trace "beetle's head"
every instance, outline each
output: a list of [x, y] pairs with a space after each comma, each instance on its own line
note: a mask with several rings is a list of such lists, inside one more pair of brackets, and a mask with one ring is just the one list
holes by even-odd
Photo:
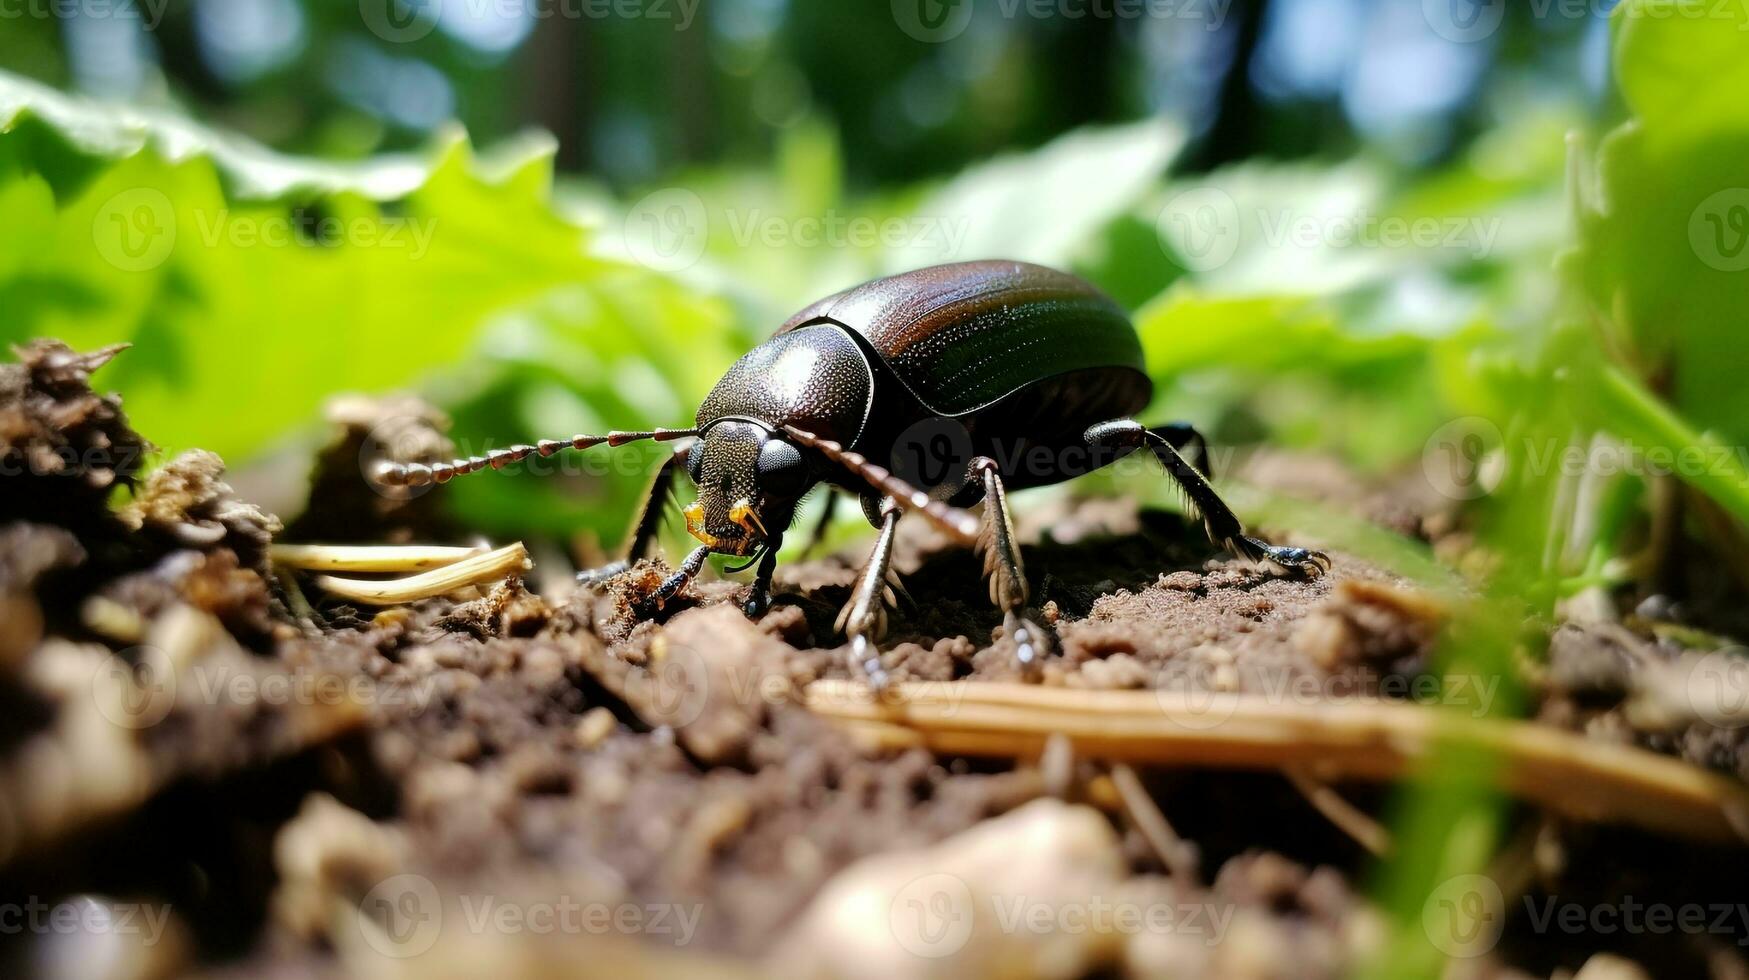
[[698, 490], [697, 500], [684, 509], [689, 533], [718, 553], [746, 557], [782, 533], [792, 521], [797, 503], [816, 480], [802, 450], [760, 422], [727, 417], [709, 425], [688, 454], [687, 469]]

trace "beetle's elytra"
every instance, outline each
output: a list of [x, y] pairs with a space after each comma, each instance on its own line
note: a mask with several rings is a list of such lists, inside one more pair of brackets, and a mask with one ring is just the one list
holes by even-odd
[[[388, 464], [379, 475], [387, 483], [418, 485], [554, 452], [645, 439], [684, 440], [661, 468], [631, 536], [626, 559], [584, 577], [600, 581], [650, 553], [677, 472], [684, 469], [697, 488], [697, 500], [684, 509], [688, 531], [701, 542], [651, 599], [658, 606], [683, 590], [711, 552], [747, 557], [759, 566], [746, 612], [759, 616], [768, 605], [777, 552], [803, 495], [821, 483], [857, 496], [879, 536], [838, 624], [850, 640], [852, 661], [878, 686], [886, 677], [873, 643], [882, 632], [895, 526], [912, 513], [959, 541], [983, 549], [991, 590], [1024, 668], [1037, 666], [1045, 634], [1022, 617], [1028, 589], [1006, 502], [1008, 490], [1052, 484], [1091, 472], [1146, 445], [1197, 508], [1212, 542], [1277, 574], [1321, 575], [1331, 564], [1321, 552], [1275, 546], [1251, 536], [1209, 484], [1206, 441], [1186, 424], [1149, 428], [1132, 419], [1152, 398], [1139, 338], [1123, 311], [1090, 284], [1060, 271], [1013, 261], [980, 261], [930, 267], [866, 283], [811, 304], [733, 365], [700, 405], [693, 427], [547, 440], [435, 466]], [[985, 500], [981, 519], [962, 509]]]

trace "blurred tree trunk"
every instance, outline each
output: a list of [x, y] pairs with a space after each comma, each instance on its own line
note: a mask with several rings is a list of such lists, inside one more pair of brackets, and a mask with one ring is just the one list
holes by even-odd
[[595, 40], [585, 17], [541, 17], [522, 54], [527, 70], [519, 74], [526, 86], [520, 101], [523, 123], [542, 127], [554, 134], [559, 143], [557, 162], [562, 169], [581, 170], [590, 166], [592, 155], [590, 137], [598, 108], [593, 95], [598, 86], [598, 62], [592, 55]]
[[1266, 149], [1266, 141], [1260, 138], [1260, 125], [1267, 110], [1260, 104], [1251, 82], [1250, 65], [1258, 47], [1270, 0], [1234, 0], [1222, 31], [1233, 32], [1232, 52], [1219, 91], [1215, 118], [1209, 130], [1187, 157], [1186, 166], [1193, 171], [1205, 171], [1252, 156]]

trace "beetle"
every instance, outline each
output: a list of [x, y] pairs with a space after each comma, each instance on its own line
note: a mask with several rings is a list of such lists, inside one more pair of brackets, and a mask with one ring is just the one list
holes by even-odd
[[[684, 508], [687, 529], [700, 543], [648, 599], [657, 608], [684, 590], [712, 552], [749, 558], [734, 571], [759, 566], [744, 612], [756, 617], [768, 609], [777, 553], [803, 496], [820, 483], [857, 497], [878, 536], [837, 624], [849, 641], [851, 662], [878, 688], [888, 679], [874, 644], [884, 630], [896, 526], [905, 515], [926, 521], [955, 542], [982, 550], [989, 588], [1024, 673], [1035, 673], [1046, 643], [1042, 630], [1023, 616], [1030, 595], [1006, 497], [1010, 491], [1058, 483], [1103, 467], [1146, 447], [1199, 512], [1210, 541], [1272, 574], [1317, 577], [1331, 567], [1326, 554], [1254, 538], [1211, 486], [1207, 441], [1188, 424], [1148, 427], [1133, 419], [1152, 399], [1139, 336], [1121, 308], [1090, 284], [1064, 272], [1017, 261], [976, 261], [934, 266], [871, 281], [820, 300], [790, 318], [770, 338], [734, 363], [701, 403], [692, 428], [572, 436], [434, 465], [384, 463], [377, 477], [389, 485], [419, 486], [557, 451], [648, 440], [680, 442], [661, 465], [632, 532], [624, 559], [581, 578], [601, 582], [653, 552], [662, 513], [682, 470], [697, 488], [696, 500]], [[984, 502], [981, 519], [965, 508]]]

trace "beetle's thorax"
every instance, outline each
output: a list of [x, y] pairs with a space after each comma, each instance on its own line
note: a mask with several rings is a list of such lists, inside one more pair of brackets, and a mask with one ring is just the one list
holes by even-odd
[[697, 413], [697, 426], [703, 431], [719, 420], [734, 418], [756, 421], [774, 430], [789, 424], [845, 445], [854, 445], [868, 419], [874, 391], [873, 369], [864, 350], [841, 327], [823, 324], [775, 336], [737, 360], [704, 400]]

